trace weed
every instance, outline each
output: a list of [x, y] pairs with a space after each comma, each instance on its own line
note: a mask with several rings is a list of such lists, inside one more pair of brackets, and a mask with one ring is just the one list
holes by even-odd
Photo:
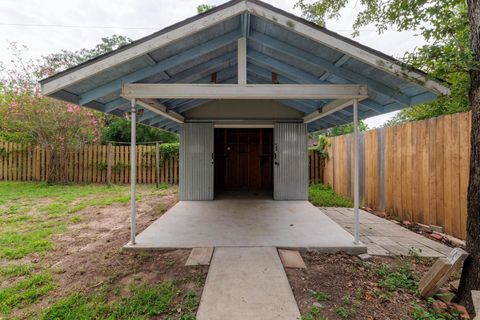
[[362, 301], [364, 297], [364, 289], [362, 288], [358, 288], [355, 293], [355, 299], [358, 301]]
[[328, 319], [324, 317], [321, 315], [321, 311], [320, 308], [316, 306], [312, 306], [308, 312], [308, 313], [302, 316], [301, 319], [302, 320], [326, 320]]
[[328, 294], [320, 291], [316, 291], [310, 290], [310, 295], [314, 298], [319, 302], [330, 300], [331, 296]]
[[446, 310], [442, 310], [442, 312], [438, 312], [432, 307], [426, 309], [423, 307], [413, 302], [412, 307], [411, 316], [413, 320], [450, 320], [459, 319], [459, 315], [458, 311], [450, 309]]
[[377, 269], [377, 273], [381, 278], [379, 282], [380, 287], [390, 292], [401, 290], [406, 290], [410, 292], [414, 292], [417, 288], [417, 280], [412, 273], [410, 266], [406, 265], [396, 266], [383, 265]]
[[356, 310], [353, 308], [344, 307], [340, 307], [335, 310], [335, 311], [338, 316], [342, 319], [348, 319], [356, 313]]
[[316, 206], [329, 207], [353, 207], [353, 204], [351, 200], [345, 197], [336, 194], [333, 189], [329, 187], [322, 184], [314, 184], [309, 187], [309, 200], [312, 204]]
[[351, 305], [352, 303], [352, 301], [349, 295], [345, 295], [342, 299], [342, 303], [345, 305]]

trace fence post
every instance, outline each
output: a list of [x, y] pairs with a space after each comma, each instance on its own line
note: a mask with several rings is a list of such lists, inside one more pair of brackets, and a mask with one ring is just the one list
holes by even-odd
[[108, 143], [107, 148], [107, 181], [108, 185], [111, 185], [111, 180], [112, 166], [111, 161], [112, 163], [112, 157], [111, 153], [112, 145], [111, 143]]
[[335, 156], [335, 147], [334, 149], [335, 143], [335, 137], [332, 137], [331, 142], [331, 149], [332, 155], [331, 153], [332, 170], [332, 186], [331, 186], [334, 191], [335, 189], [335, 164], [334, 160]]
[[347, 182], [347, 192], [348, 196], [352, 197], [351, 182], [351, 139], [352, 135], [348, 134], [346, 137], [346, 170], [347, 178], [346, 176]]
[[159, 144], [160, 143], [156, 142], [156, 186], [158, 189], [160, 182], [160, 165], [159, 161], [160, 159], [159, 148]]

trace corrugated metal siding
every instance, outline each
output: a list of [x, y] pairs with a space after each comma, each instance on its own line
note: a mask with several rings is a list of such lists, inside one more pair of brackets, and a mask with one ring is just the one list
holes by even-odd
[[214, 136], [213, 123], [186, 123], [180, 125], [180, 175], [179, 179], [180, 195], [180, 200], [213, 200], [214, 196], [214, 167], [212, 157], [214, 150]]
[[275, 154], [274, 165], [274, 200], [308, 200], [308, 162], [307, 139], [307, 125], [302, 123], [280, 123], [275, 123], [274, 130], [274, 150]]

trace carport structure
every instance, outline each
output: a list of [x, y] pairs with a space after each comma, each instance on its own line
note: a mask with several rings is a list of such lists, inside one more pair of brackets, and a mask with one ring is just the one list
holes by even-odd
[[[355, 142], [358, 134], [358, 120], [430, 101], [442, 94], [448, 94], [449, 90], [441, 81], [429, 78], [425, 73], [403, 65], [391, 57], [257, 0], [235, 0], [176, 24], [119, 49], [41, 81], [43, 94], [104, 112], [121, 116], [130, 111], [132, 120], [131, 177], [132, 189], [131, 246], [136, 244], [135, 213], [135, 185], [136, 181], [135, 126], [136, 122], [180, 133], [180, 200], [214, 200], [216, 182], [245, 186], [268, 186], [271, 180], [274, 200], [307, 200], [308, 182], [307, 133], [353, 122]], [[240, 168], [237, 161], [233, 170], [228, 155], [231, 142], [259, 153], [247, 151], [248, 169]], [[354, 199], [355, 213], [354, 243], [358, 244], [358, 143], [354, 145]], [[231, 180], [217, 180], [223, 176], [236, 176]], [[266, 139], [272, 129], [272, 142]], [[239, 150], [235, 159], [242, 159]]]

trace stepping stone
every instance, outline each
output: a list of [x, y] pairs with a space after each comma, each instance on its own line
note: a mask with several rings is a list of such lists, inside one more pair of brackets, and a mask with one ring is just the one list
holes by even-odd
[[278, 252], [282, 263], [285, 268], [289, 268], [306, 269], [306, 265], [299, 252], [294, 250], [290, 250], [278, 249]]
[[287, 278], [276, 248], [272, 247], [220, 247], [215, 249], [198, 310], [197, 315], [197, 320], [246, 320], [287, 320], [300, 319], [300, 313]]
[[210, 265], [211, 258], [213, 253], [213, 248], [209, 247], [211, 248], [193, 248], [185, 264], [187, 266], [208, 265]]

